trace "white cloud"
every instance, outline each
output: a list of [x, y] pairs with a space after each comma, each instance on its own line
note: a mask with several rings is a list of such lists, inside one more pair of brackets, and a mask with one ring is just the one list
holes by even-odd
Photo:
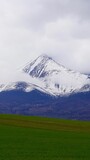
[[70, 0], [56, 0], [58, 1], [52, 0], [32, 0], [34, 1], [28, 0], [15, 0], [17, 1], [11, 0], [4, 0], [0, 2], [0, 70], [1, 80], [8, 79], [10, 73], [14, 70], [28, 61], [38, 56], [43, 53], [46, 53], [51, 56], [56, 60], [69, 68], [83, 72], [90, 72], [90, 29], [90, 0], [78, 0], [74, 1]]

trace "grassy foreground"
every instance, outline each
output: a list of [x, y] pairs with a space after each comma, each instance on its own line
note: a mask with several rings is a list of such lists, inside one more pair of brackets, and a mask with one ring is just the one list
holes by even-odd
[[0, 115], [0, 160], [90, 160], [90, 122], [71, 121], [65, 120], [54, 119], [35, 117], [18, 116], [12, 115]]

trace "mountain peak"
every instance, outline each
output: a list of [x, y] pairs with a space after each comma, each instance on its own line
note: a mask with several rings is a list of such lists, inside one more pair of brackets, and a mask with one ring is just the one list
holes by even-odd
[[[22, 70], [24, 72], [20, 72], [18, 78], [18, 82], [24, 81], [28, 84], [25, 89], [25, 91], [31, 91], [31, 84], [35, 86], [38, 86], [38, 90], [41, 90], [46, 93], [53, 95], [65, 95], [73, 93], [80, 92], [90, 91], [90, 79], [88, 76], [88, 75], [81, 74], [77, 72], [75, 72], [66, 68], [60, 64], [59, 64], [52, 59], [52, 58], [45, 54], [43, 54], [41, 55], [33, 61], [26, 65]], [[17, 89], [17, 85], [12, 84], [11, 87], [8, 86], [8, 88], [15, 88]], [[19, 87], [21, 87], [21, 84], [23, 83], [19, 83]], [[30, 82], [30, 86], [29, 88], [29, 84]], [[17, 84], [16, 82], [15, 84]], [[2, 90], [2, 87], [1, 88]]]
[[53, 59], [51, 57], [46, 54], [42, 54], [37, 58], [46, 59]]
[[29, 74], [30, 76], [35, 77], [41, 78], [46, 76], [48, 73], [48, 71], [55, 69], [53, 70], [57, 70], [59, 65], [57, 64], [56, 63], [53, 59], [45, 54], [43, 54], [41, 55], [29, 64], [26, 66], [25, 66], [23, 70], [24, 72]]
[[34, 60], [34, 61], [38, 63], [39, 61], [40, 63], [44, 62], [44, 65], [47, 61], [52, 60], [53, 60], [51, 57], [46, 54], [41, 54], [41, 55]]
[[43, 86], [45, 90], [49, 91], [50, 93], [57, 94], [65, 94], [74, 92], [78, 91], [82, 89], [82, 87], [87, 86], [85, 85], [90, 84], [90, 79], [86, 75], [78, 73], [68, 69], [54, 61], [53, 59], [45, 54], [44, 54], [42, 55], [41, 55], [36, 59], [29, 64], [25, 66], [23, 70], [26, 74], [30, 75], [30, 77], [35, 78], [36, 78], [41, 82], [41, 86]]

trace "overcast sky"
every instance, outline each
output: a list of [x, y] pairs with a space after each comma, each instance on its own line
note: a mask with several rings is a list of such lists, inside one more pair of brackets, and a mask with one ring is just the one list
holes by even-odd
[[0, 80], [7, 79], [12, 71], [26, 63], [32, 59], [44, 53], [54, 58], [58, 62], [67, 67], [81, 72], [90, 72], [90, 0], [7, 0], [0, 1]]

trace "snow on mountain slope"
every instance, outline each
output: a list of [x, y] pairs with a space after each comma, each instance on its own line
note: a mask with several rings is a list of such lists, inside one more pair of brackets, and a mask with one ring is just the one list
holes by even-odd
[[[81, 74], [77, 72], [72, 71], [67, 69], [63, 66], [57, 63], [51, 58], [45, 55], [42, 55], [32, 62], [26, 66], [24, 67], [23, 72], [29, 75], [34, 78], [39, 79], [41, 82], [41, 86], [43, 86], [45, 90], [49, 92], [50, 94], [59, 95], [68, 94], [74, 92], [79, 92], [80, 90], [83, 91], [83, 87], [85, 92], [85, 87], [84, 86], [88, 85], [86, 84], [90, 85], [90, 80], [87, 75]], [[86, 89], [87, 91], [88, 89], [88, 88]]]
[[9, 91], [16, 90], [20, 91], [18, 90], [22, 91], [21, 90], [26, 92], [30, 92], [34, 90], [38, 90], [44, 93], [49, 94], [49, 92], [43, 89], [43, 88], [32, 83], [27, 82], [23, 81], [19, 80], [21, 81], [13, 82], [11, 82], [4, 86], [1, 90], [1, 92], [4, 91]]
[[47, 94], [58, 96], [59, 95], [64, 95], [71, 94], [75, 92], [79, 92], [90, 91], [90, 78], [87, 77], [89, 76], [76, 72], [72, 71], [57, 63], [51, 58], [46, 55], [42, 55], [30, 63], [28, 64], [15, 75], [15, 79], [13, 76], [13, 82], [9, 83], [3, 87], [0, 88], [1, 91], [8, 90], [18, 89], [22, 89], [27, 92], [37, 89]]

